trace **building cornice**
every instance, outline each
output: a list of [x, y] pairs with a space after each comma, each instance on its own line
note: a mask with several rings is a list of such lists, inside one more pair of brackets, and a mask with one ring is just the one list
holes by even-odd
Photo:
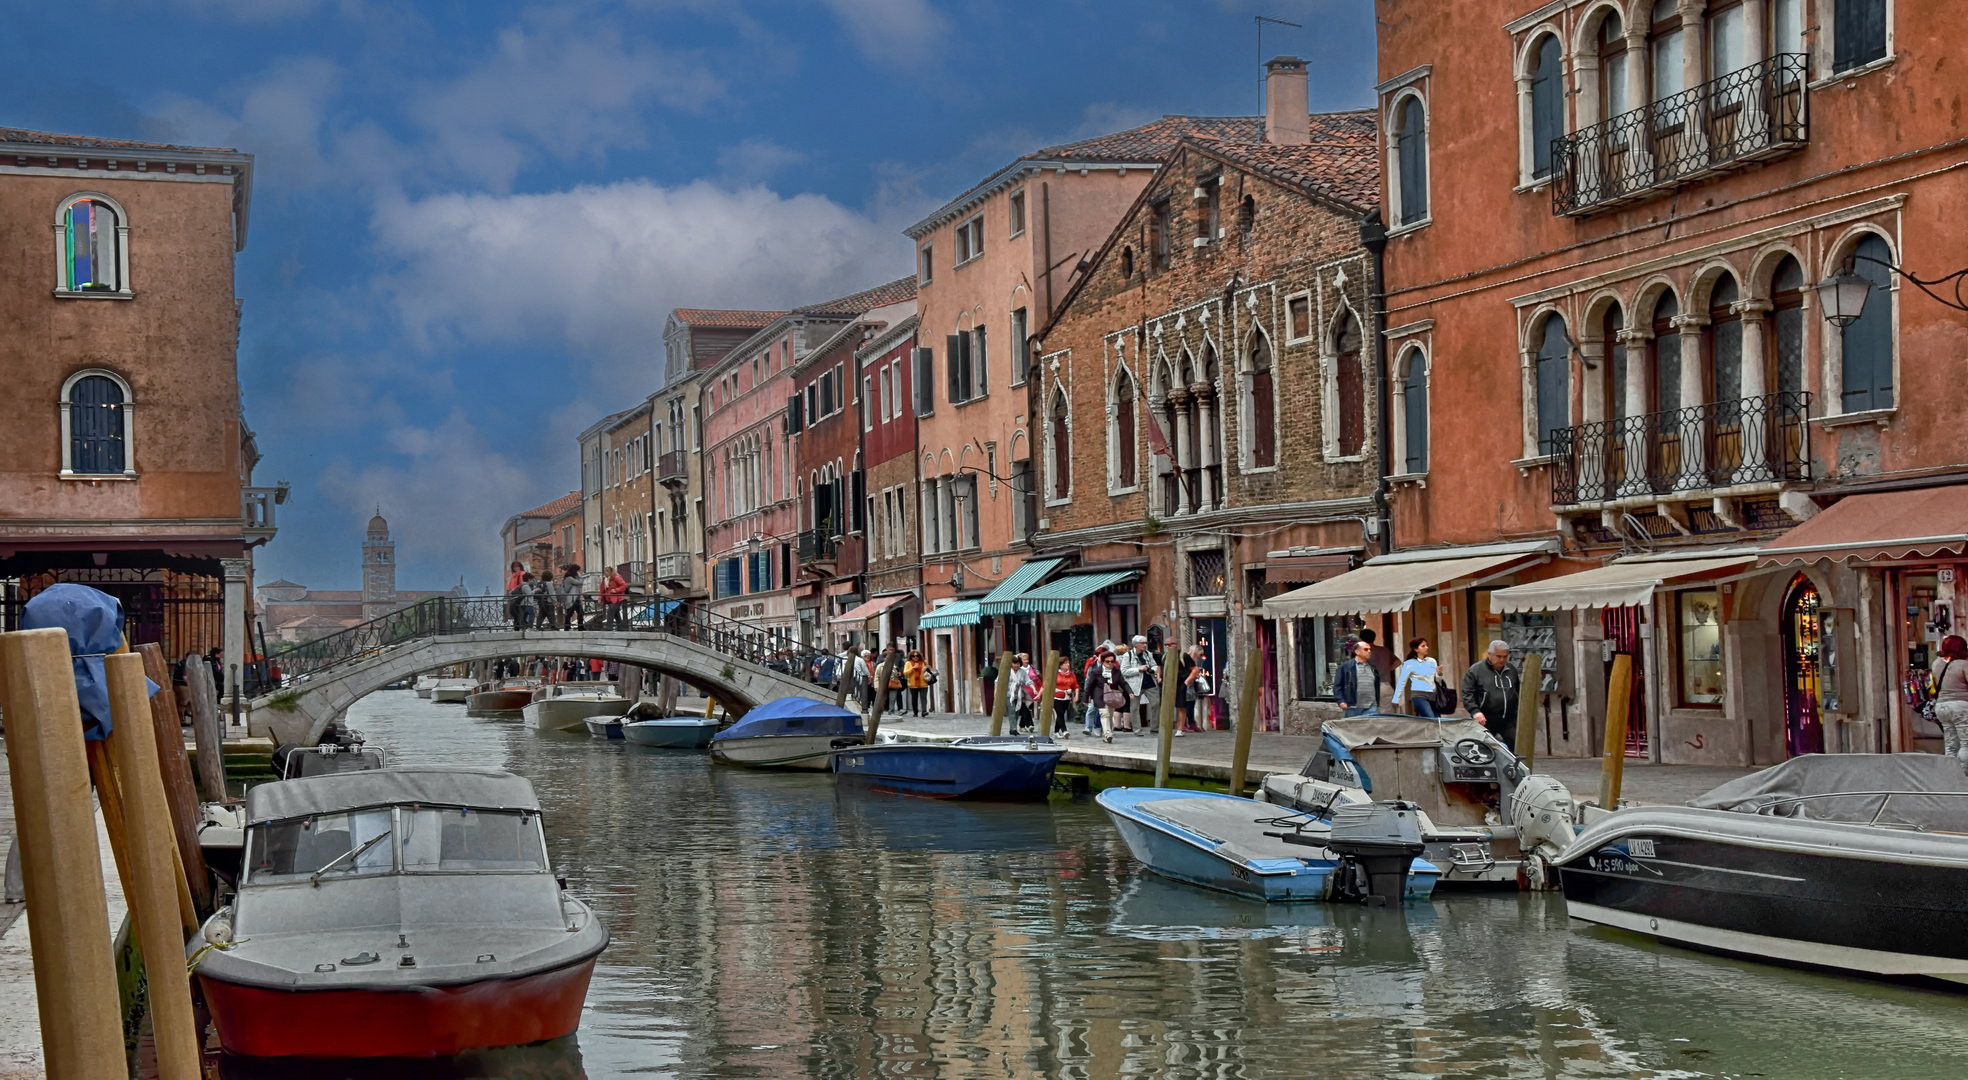
[[[1180, 535], [1252, 524], [1326, 524], [1360, 519], [1375, 514], [1375, 504], [1371, 495], [1332, 499], [1229, 508], [1162, 521], [1163, 528], [1153, 536]], [[1137, 519], [1072, 530], [1040, 532], [1034, 539], [1034, 544], [1044, 547], [1082, 547], [1095, 544], [1125, 542], [1149, 537], [1143, 521]]]

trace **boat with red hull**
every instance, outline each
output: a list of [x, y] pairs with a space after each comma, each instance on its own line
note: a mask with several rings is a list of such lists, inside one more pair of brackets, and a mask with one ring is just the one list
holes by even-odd
[[467, 715], [498, 716], [513, 716], [521, 714], [525, 707], [534, 700], [535, 694], [545, 685], [539, 678], [526, 677], [500, 680], [495, 683], [480, 684], [466, 699]]
[[235, 901], [212, 917], [188, 948], [204, 1000], [227, 1052], [254, 1057], [421, 1057], [559, 1038], [576, 1030], [595, 962], [609, 936], [590, 908], [561, 887], [547, 862], [537, 800], [527, 780], [498, 770], [422, 767], [339, 774], [258, 785], [248, 793], [245, 868]]

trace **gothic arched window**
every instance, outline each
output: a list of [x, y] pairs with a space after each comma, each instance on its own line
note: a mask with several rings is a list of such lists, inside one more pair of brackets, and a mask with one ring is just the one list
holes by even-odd
[[1068, 418], [1068, 405], [1063, 389], [1055, 389], [1052, 399], [1050, 427], [1052, 480], [1051, 495], [1052, 499], [1064, 499], [1069, 497], [1071, 485], [1071, 463], [1070, 426]]
[[1122, 369], [1117, 374], [1114, 385], [1114, 404], [1111, 440], [1114, 465], [1114, 487], [1131, 488], [1137, 484], [1136, 433], [1135, 415], [1137, 392], [1136, 386], [1126, 370]]
[[1276, 411], [1273, 364], [1268, 340], [1260, 333], [1253, 336], [1249, 356], [1249, 413], [1251, 449], [1250, 461], [1254, 468], [1270, 468], [1277, 464]]

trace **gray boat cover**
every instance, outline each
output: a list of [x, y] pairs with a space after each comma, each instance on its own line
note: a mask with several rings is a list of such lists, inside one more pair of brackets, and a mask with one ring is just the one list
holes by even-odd
[[419, 766], [390, 768], [263, 783], [250, 789], [246, 798], [248, 823], [253, 824], [373, 806], [412, 804], [468, 807], [482, 809], [538, 810], [538, 802], [529, 780], [491, 768]]
[[[1968, 832], [1968, 777], [1955, 761], [1933, 754], [1909, 753], [1905, 754], [1808, 754], [1731, 781], [1693, 800], [1688, 804], [1698, 808], [1817, 820], [1918, 828], [1938, 832]], [[1921, 795], [1925, 792], [1956, 793], [1947, 795]]]
[[1485, 726], [1468, 719], [1439, 720], [1395, 715], [1369, 715], [1357, 717], [1325, 721], [1322, 731], [1336, 739], [1349, 751], [1360, 747], [1376, 745], [1399, 746], [1422, 746], [1448, 744], [1471, 738], [1490, 743], [1496, 742]]

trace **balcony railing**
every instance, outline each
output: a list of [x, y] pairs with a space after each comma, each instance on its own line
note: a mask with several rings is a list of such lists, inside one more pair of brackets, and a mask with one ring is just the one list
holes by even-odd
[[1807, 66], [1804, 54], [1777, 54], [1763, 61], [1553, 141], [1553, 210], [1558, 216], [1588, 214], [1725, 169], [1794, 149], [1807, 141], [1806, 84]]
[[689, 586], [694, 584], [694, 558], [689, 552], [671, 552], [657, 555], [655, 562], [656, 579], [663, 584], [674, 586]]
[[1809, 393], [1787, 392], [1759, 397], [1708, 403], [1678, 410], [1637, 415], [1555, 430], [1552, 441], [1552, 502], [1555, 507], [1730, 488], [1741, 485], [1811, 480], [1811, 462], [1808, 421]]
[[798, 558], [801, 564], [833, 561], [836, 556], [837, 542], [830, 527], [804, 530], [798, 536]]
[[688, 467], [687, 454], [683, 451], [669, 451], [658, 456], [657, 481], [667, 485], [673, 484], [680, 485], [688, 482]]

